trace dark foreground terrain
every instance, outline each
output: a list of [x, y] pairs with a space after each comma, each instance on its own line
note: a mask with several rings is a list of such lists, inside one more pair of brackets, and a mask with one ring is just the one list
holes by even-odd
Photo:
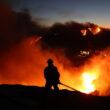
[[32, 86], [13, 85], [12, 85], [0, 85], [0, 110], [36, 110], [72, 110], [105, 110], [110, 109], [110, 97], [107, 97], [95, 96], [83, 94], [79, 92], [75, 91], [62, 90], [57, 93], [53, 91], [51, 91], [47, 93], [44, 89], [44, 88]]

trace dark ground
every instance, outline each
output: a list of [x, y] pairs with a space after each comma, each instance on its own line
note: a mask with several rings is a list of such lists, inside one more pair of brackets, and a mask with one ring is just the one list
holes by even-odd
[[53, 91], [51, 91], [47, 93], [44, 89], [45, 88], [39, 87], [31, 86], [13, 85], [0, 85], [0, 110], [6, 110], [4, 109], [15, 110], [51, 110], [105, 110], [110, 109], [110, 97], [95, 96], [91, 95], [82, 94], [82, 93], [76, 91], [60, 90], [59, 93], [57, 93]]

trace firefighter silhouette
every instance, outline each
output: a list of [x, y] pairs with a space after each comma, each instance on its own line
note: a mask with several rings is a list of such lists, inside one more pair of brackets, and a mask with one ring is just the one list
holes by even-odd
[[48, 59], [47, 61], [48, 65], [44, 70], [44, 76], [46, 80], [45, 88], [48, 90], [50, 90], [53, 85], [55, 91], [58, 91], [59, 90], [58, 85], [60, 83], [59, 80], [60, 75], [58, 71], [56, 66], [54, 66], [53, 61], [52, 59]]

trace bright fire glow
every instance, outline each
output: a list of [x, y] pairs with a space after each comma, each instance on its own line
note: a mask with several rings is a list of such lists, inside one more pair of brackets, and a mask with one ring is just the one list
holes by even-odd
[[[57, 66], [60, 74], [60, 82], [71, 87], [81, 92], [86, 93], [88, 94], [93, 92], [97, 94], [96, 92], [98, 91], [98, 95], [103, 96], [101, 95], [105, 96], [109, 95], [110, 97], [110, 77], [109, 79], [110, 73], [110, 48], [107, 49], [103, 51], [97, 53], [83, 65], [79, 67], [76, 67], [72, 65], [70, 60], [64, 56], [64, 53], [60, 50], [51, 51], [49, 50], [44, 51], [41, 47], [39, 43], [37, 45], [36, 42], [42, 38], [37, 39], [32, 37], [33, 38], [28, 38], [21, 42], [18, 46], [13, 48], [9, 53], [1, 57], [0, 56], [1, 60], [0, 65], [2, 65], [3, 69], [1, 67], [0, 72], [0, 84], [15, 84], [32, 85], [39, 86], [43, 87], [45, 84], [45, 80], [43, 75], [43, 71], [47, 64], [46, 62], [48, 58], [52, 58], [54, 61], [55, 66]], [[70, 89], [59, 84], [59, 88], [62, 89]], [[89, 52], [85, 51], [81, 51], [81, 54], [89, 54]]]
[[92, 28], [88, 28], [94, 35], [98, 34], [101, 30], [101, 28], [97, 26], [97, 27]]
[[85, 36], [86, 36], [87, 32], [87, 31], [88, 30], [85, 29], [81, 30], [82, 35]]
[[94, 91], [95, 91], [95, 84], [94, 86], [93, 82], [96, 78], [96, 76], [91, 74], [87, 72], [86, 72], [82, 74], [82, 78], [83, 82], [82, 81], [83, 85], [82, 92], [86, 93], [90, 93]]
[[90, 28], [89, 27], [87, 31], [86, 29], [82, 29], [81, 32], [83, 36], [86, 36], [88, 31], [89, 30], [90, 31], [95, 35], [99, 33], [100, 31], [101, 33], [101, 28], [97, 26], [97, 27]]
[[96, 29], [97, 34], [98, 33], [102, 30], [98, 27]]

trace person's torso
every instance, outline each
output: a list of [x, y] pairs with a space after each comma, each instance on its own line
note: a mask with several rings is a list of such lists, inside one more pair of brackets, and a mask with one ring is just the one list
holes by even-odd
[[45, 71], [46, 71], [47, 80], [48, 79], [54, 80], [58, 79], [58, 72], [56, 67], [54, 66], [48, 66]]

